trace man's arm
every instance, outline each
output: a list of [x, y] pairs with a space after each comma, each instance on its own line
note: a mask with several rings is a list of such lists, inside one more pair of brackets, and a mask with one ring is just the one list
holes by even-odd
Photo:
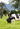
[[12, 18], [12, 13], [11, 16]]
[[12, 18], [12, 13], [11, 16], [10, 18]]
[[9, 19], [9, 16], [8, 17]]

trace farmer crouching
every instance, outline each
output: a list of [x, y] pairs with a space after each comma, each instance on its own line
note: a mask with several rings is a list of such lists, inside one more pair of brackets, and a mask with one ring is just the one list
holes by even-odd
[[10, 15], [12, 15], [9, 11], [7, 22], [10, 23], [11, 23], [11, 19], [9, 19], [13, 16]]

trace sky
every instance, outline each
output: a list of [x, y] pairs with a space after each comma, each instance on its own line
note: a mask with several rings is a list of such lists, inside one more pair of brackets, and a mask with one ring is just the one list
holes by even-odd
[[[9, 4], [9, 1], [8, 3], [9, 0], [0, 0], [1, 3], [1, 1], [7, 4]], [[11, 10], [15, 8], [11, 8], [11, 5], [7, 5], [8, 9]], [[15, 5], [16, 0], [14, 3]]]
[[[9, 0], [0, 0], [1, 3], [1, 1], [8, 4], [9, 4], [10, 1], [12, 1], [12, 0], [9, 1]], [[16, 0], [15, 2], [12, 4], [15, 4]]]
[[1, 1], [8, 4], [10, 3], [8, 1], [10, 0], [0, 0], [1, 3]]
[[6, 3], [8, 9], [11, 10], [15, 9], [12, 7], [11, 9], [11, 5], [7, 5], [8, 4], [10, 3], [8, 1], [10, 0], [0, 0], [1, 3], [1, 1], [5, 3]]

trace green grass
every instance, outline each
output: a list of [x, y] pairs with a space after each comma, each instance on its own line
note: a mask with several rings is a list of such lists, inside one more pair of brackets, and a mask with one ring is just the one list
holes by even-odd
[[2, 20], [0, 17], [0, 29], [20, 29], [20, 21], [15, 21], [15, 23], [14, 25], [12, 20], [10, 25], [10, 23], [7, 23], [6, 19], [8, 18], [8, 14], [6, 17], [3, 15]]

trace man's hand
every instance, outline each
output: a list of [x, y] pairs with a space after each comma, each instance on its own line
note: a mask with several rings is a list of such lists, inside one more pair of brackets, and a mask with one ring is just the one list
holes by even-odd
[[8, 17], [9, 19], [9, 16]]

